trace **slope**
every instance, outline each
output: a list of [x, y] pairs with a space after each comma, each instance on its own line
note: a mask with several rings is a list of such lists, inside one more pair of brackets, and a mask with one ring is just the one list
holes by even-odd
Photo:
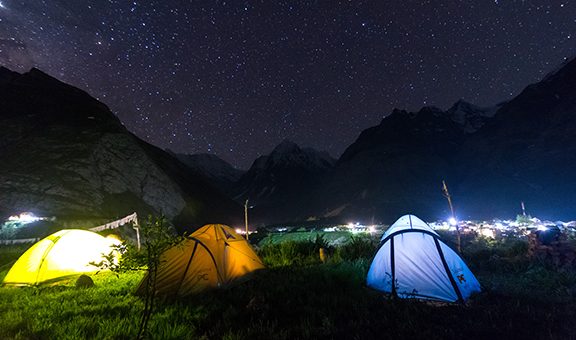
[[106, 106], [82, 91], [59, 81], [36, 69], [22, 75], [0, 67], [0, 193], [0, 215], [14, 214], [23, 211], [31, 211], [44, 216], [54, 216], [60, 219], [97, 222], [110, 219], [136, 211], [145, 216], [150, 213], [162, 213], [174, 221], [180, 229], [192, 229], [206, 222], [230, 222], [236, 210], [241, 211], [236, 204], [221, 194], [202, 178], [191, 175], [186, 167], [167, 153], [141, 140], [129, 132]]

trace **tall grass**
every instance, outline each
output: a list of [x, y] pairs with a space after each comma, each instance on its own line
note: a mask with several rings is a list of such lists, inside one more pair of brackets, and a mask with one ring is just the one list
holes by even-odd
[[347, 260], [352, 261], [360, 259], [367, 260], [372, 259], [378, 247], [378, 240], [368, 236], [349, 236], [347, 241], [337, 246], [332, 245], [321, 235], [316, 235], [315, 239], [289, 240], [284, 242], [268, 243], [260, 247], [259, 254], [268, 267], [291, 266], [301, 266], [317, 264], [321, 263], [320, 253], [320, 249], [323, 249], [330, 263], [339, 263]]
[[371, 259], [374, 257], [378, 248], [379, 240], [372, 237], [360, 236], [354, 236], [350, 238], [350, 241], [337, 248], [338, 255], [344, 260]]
[[297, 241], [291, 240], [279, 243], [269, 243], [261, 247], [259, 253], [265, 265], [269, 267], [294, 266], [299, 266], [317, 264], [321, 262], [319, 254], [321, 248], [328, 252], [332, 252], [333, 248], [329, 245], [323, 237], [317, 235], [314, 240], [303, 240]]

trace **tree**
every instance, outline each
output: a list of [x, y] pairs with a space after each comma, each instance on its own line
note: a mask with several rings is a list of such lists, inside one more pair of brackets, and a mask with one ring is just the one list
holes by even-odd
[[[135, 270], [148, 270], [148, 276], [144, 283], [144, 305], [137, 338], [142, 339], [146, 335], [149, 319], [152, 314], [155, 303], [156, 280], [158, 269], [161, 263], [161, 256], [164, 251], [181, 241], [183, 237], [177, 237], [173, 228], [164, 216], [157, 217], [149, 216], [146, 222], [140, 226], [140, 235], [143, 242], [143, 246], [140, 250], [132, 243], [128, 242], [124, 242], [109, 254], [105, 256], [105, 260], [99, 263], [92, 263], [102, 269], [109, 269], [117, 274]], [[123, 254], [118, 262], [117, 259], [117, 251]]]
[[15, 237], [17, 230], [18, 225], [16, 223], [9, 221], [5, 222], [7, 223], [1, 224], [0, 225], [0, 240], [3, 239], [12, 239]]
[[531, 216], [529, 215], [523, 215], [518, 214], [516, 218], [516, 222], [520, 225], [525, 226], [532, 224]]
[[150, 317], [153, 311], [155, 299], [157, 277], [158, 269], [161, 263], [161, 256], [163, 252], [172, 246], [180, 242], [181, 238], [175, 236], [173, 230], [166, 218], [164, 216], [156, 218], [150, 217], [148, 220], [140, 229], [141, 236], [144, 242], [143, 245], [144, 257], [148, 271], [148, 275], [145, 284], [145, 304], [139, 328], [138, 339], [144, 338]]

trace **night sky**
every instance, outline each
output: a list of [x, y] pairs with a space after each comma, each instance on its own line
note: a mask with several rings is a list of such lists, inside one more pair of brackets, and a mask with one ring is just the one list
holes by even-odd
[[155, 145], [184, 153], [212, 152], [239, 167], [247, 168], [258, 155], [266, 154], [283, 139], [330, 152], [336, 158], [365, 128], [375, 125], [395, 107], [416, 110], [423, 106], [433, 105], [445, 109], [460, 98], [482, 106], [496, 104], [518, 94], [526, 85], [537, 81], [569, 57], [576, 54], [576, 1], [435, 1], [248, 1], [154, 1], [72, 0], [62, 1], [0, 0], [0, 64], [21, 72], [34, 66], [64, 81], [84, 89], [108, 105], [131, 131]]

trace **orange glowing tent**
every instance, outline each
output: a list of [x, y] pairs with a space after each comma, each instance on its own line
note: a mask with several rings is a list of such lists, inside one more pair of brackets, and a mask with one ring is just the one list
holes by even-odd
[[83, 274], [97, 271], [99, 268], [90, 264], [91, 261], [97, 263], [103, 260], [103, 255], [108, 254], [113, 250], [112, 246], [120, 242], [117, 240], [104, 237], [91, 231], [71, 229], [59, 231], [37, 242], [22, 255], [15, 263], [7, 274], [3, 281], [2, 286], [32, 286], [59, 281]]
[[[182, 242], [172, 247], [163, 253], [161, 257], [160, 267], [158, 268], [155, 289], [157, 294], [183, 296], [199, 292], [212, 287], [224, 287], [245, 279], [247, 274], [264, 267], [263, 263], [245, 239], [228, 226], [217, 224], [204, 226], [189, 236]], [[138, 289], [138, 293], [144, 293], [148, 278], [148, 274], [141, 283]]]

